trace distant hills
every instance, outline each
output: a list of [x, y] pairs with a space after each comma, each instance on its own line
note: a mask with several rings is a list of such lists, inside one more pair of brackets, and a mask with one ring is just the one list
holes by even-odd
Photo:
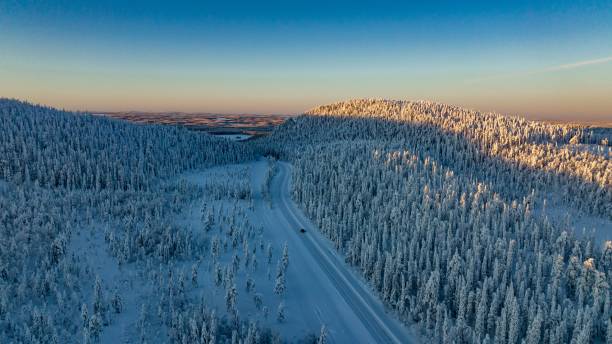
[[181, 125], [193, 130], [201, 130], [206, 131], [212, 134], [237, 134], [264, 135], [270, 132], [274, 127], [283, 123], [288, 116], [284, 115], [229, 114], [194, 113], [174, 112], [132, 112], [99, 112], [94, 115], [105, 116], [129, 121], [137, 123], [173, 125]]

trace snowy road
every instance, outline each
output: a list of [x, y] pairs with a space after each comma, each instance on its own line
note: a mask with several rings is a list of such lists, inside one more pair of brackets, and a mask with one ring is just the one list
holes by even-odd
[[[291, 257], [289, 270], [287, 304], [291, 315], [301, 328], [308, 327], [315, 329], [323, 323], [329, 328], [329, 340], [335, 343], [411, 343], [415, 341], [406, 328], [385, 311], [384, 307], [377, 298], [346, 264], [333, 248], [328, 240], [322, 236], [314, 226], [293, 203], [290, 196], [291, 165], [279, 161], [279, 171], [272, 181], [271, 189], [272, 199], [272, 210], [264, 200], [256, 197], [256, 206], [265, 226], [277, 240], [284, 240], [288, 243]], [[299, 233], [300, 228], [306, 229], [306, 233]]]

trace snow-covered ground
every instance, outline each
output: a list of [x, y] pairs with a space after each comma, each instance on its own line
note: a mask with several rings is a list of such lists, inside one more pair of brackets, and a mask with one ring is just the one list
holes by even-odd
[[612, 158], [612, 146], [606, 146], [594, 144], [575, 144], [571, 145], [569, 144], [564, 146], [573, 151], [578, 152], [588, 152], [596, 155], [600, 155], [604, 157]]
[[[137, 322], [139, 309], [151, 292], [147, 285], [138, 276], [138, 269], [131, 267], [120, 268], [116, 259], [109, 254], [104, 239], [104, 227], [96, 225], [77, 232], [71, 243], [70, 251], [80, 259], [83, 265], [90, 269], [91, 278], [99, 277], [104, 288], [110, 294], [116, 292], [121, 295], [124, 310], [119, 314], [112, 314], [109, 324], [104, 329], [100, 338], [102, 343], [128, 343], [138, 335], [135, 323]], [[87, 300], [93, 299], [90, 294]]]
[[[385, 313], [384, 307], [348, 266], [343, 261], [328, 242], [293, 203], [290, 198], [290, 165], [279, 162], [278, 174], [273, 178], [271, 187], [272, 205], [263, 197], [261, 192], [268, 166], [264, 159], [250, 164], [253, 205], [253, 211], [248, 211], [249, 219], [258, 228], [263, 228], [260, 240], [271, 244], [274, 250], [274, 262], [278, 259], [282, 247], [286, 242], [290, 258], [287, 273], [285, 297], [279, 297], [273, 293], [275, 269], [271, 269], [269, 279], [265, 262], [261, 262], [260, 270], [249, 274], [255, 281], [257, 292], [261, 294], [264, 304], [269, 306], [271, 314], [275, 312], [275, 306], [283, 300], [286, 308], [286, 320], [279, 324], [273, 314], [266, 318], [261, 316], [249, 298], [239, 296], [239, 309], [241, 314], [260, 317], [259, 322], [278, 330], [284, 338], [293, 342], [319, 331], [322, 324], [327, 327], [330, 342], [337, 343], [359, 342], [368, 343], [404, 343], [412, 341], [409, 332], [389, 314]], [[187, 179], [192, 182], [216, 175], [221, 178], [227, 168], [239, 168], [235, 165], [227, 167], [218, 167], [201, 174], [188, 174]], [[213, 291], [215, 287], [207, 288], [210, 292], [206, 295], [223, 313], [224, 301], [222, 293]], [[190, 211], [189, 217], [196, 227], [199, 220], [199, 208], [195, 206]], [[242, 272], [236, 276], [240, 292], [246, 283], [246, 273]], [[300, 228], [306, 229], [306, 233], [299, 233]]]
[[[291, 165], [278, 161], [266, 198], [263, 191], [270, 165], [267, 160], [261, 159], [250, 163], [220, 166], [184, 174], [179, 179], [198, 186], [204, 191], [203, 196], [190, 203], [171, 221], [181, 230], [192, 232], [197, 244], [205, 248], [199, 257], [174, 261], [162, 269], [187, 276], [190, 281], [195, 270], [197, 276], [188, 287], [187, 294], [194, 302], [201, 298], [221, 317], [231, 317], [226, 304], [227, 285], [214, 281], [217, 271], [230, 269], [238, 258], [239, 265], [231, 279], [237, 289], [236, 309], [241, 318], [256, 321], [259, 326], [273, 328], [288, 342], [296, 342], [317, 334], [322, 326], [326, 326], [329, 341], [335, 343], [405, 343], [418, 341], [411, 332], [389, 313], [356, 271], [349, 267], [341, 256], [291, 199]], [[138, 325], [141, 321], [143, 304], [153, 314], [160, 297], [149, 267], [144, 267], [142, 262], [119, 266], [117, 259], [109, 254], [107, 244], [104, 239], [105, 225], [94, 224], [89, 228], [76, 232], [71, 244], [71, 250], [88, 267], [91, 278], [100, 277], [108, 299], [115, 293], [121, 294], [124, 312], [112, 315], [101, 334], [102, 343], [137, 342], [141, 335]], [[551, 202], [543, 213], [541, 209], [536, 209], [536, 215], [545, 215], [553, 222], [565, 224], [581, 236], [592, 231], [598, 244], [612, 239], [612, 221], [584, 215]], [[286, 292], [280, 296], [275, 292], [277, 268], [284, 245], [288, 247], [289, 263], [286, 273]], [[149, 332], [153, 336], [152, 342], [165, 342], [168, 335], [161, 322], [157, 322], [151, 314]], [[214, 240], [218, 240], [222, 247], [218, 258], [213, 259], [208, 250]], [[241, 242], [232, 244], [228, 233], [237, 230], [242, 232]], [[285, 321], [277, 321], [277, 308], [282, 302], [285, 307]], [[204, 217], [211, 213], [214, 220], [213, 228], [206, 231]], [[245, 264], [245, 252], [251, 252], [257, 263]], [[272, 259], [267, 258], [267, 247], [272, 248]], [[251, 290], [247, 290], [247, 283], [251, 284]], [[244, 189], [250, 190], [245, 197]]]
[[[221, 249], [216, 266], [207, 250], [198, 258], [175, 261], [164, 267], [164, 271], [174, 271], [175, 276], [183, 273], [189, 281], [187, 294], [193, 302], [202, 298], [222, 317], [231, 317], [226, 306], [226, 287], [215, 282], [216, 267], [231, 268], [235, 255], [241, 260], [233, 278], [237, 291], [237, 312], [241, 318], [255, 320], [259, 326], [273, 328], [287, 342], [298, 342], [309, 336], [315, 337], [325, 324], [329, 343], [399, 343], [414, 342], [408, 330], [392, 317], [355, 272], [348, 267], [328, 242], [294, 204], [290, 197], [290, 165], [280, 162], [270, 187], [271, 201], [262, 196], [262, 189], [269, 166], [264, 159], [247, 164], [221, 166], [182, 175], [180, 179], [199, 186], [205, 191], [204, 196], [192, 202], [173, 221], [180, 230], [192, 231], [202, 246], [208, 248], [213, 240], [220, 239]], [[80, 230], [73, 236], [70, 249], [87, 267], [92, 280], [100, 278], [107, 299], [116, 293], [122, 296], [123, 310], [120, 314], [111, 313], [100, 338], [102, 343], [132, 343], [140, 341], [143, 304], [148, 311], [147, 341], [152, 342], [168, 342], [168, 332], [155, 316], [160, 295], [155, 277], [151, 276], [157, 268], [146, 267], [140, 262], [120, 266], [116, 258], [109, 253], [104, 237], [105, 224], [93, 224], [90, 228]], [[286, 291], [282, 296], [275, 293], [276, 269], [286, 243], [290, 260], [286, 272]], [[242, 178], [250, 182], [251, 196], [244, 199], [221, 196], [210, 186], [221, 185], [231, 190], [236, 185], [242, 186]], [[248, 238], [247, 250], [244, 241], [234, 248], [226, 233], [230, 228], [247, 233], [242, 238]], [[203, 229], [203, 211], [212, 213], [214, 218], [213, 229], [207, 232]], [[285, 306], [285, 321], [277, 321], [277, 307], [282, 302]], [[252, 251], [257, 263], [245, 265], [245, 252]], [[272, 258], [268, 263], [267, 246], [272, 247]], [[246, 290], [247, 280], [255, 283], [251, 291]], [[193, 270], [197, 272], [196, 283], [192, 282]], [[256, 305], [255, 296], [261, 299], [261, 305]], [[299, 228], [304, 228], [306, 232], [300, 233]]]
[[568, 228], [574, 232], [578, 237], [593, 236], [595, 243], [603, 247], [605, 241], [612, 240], [612, 221], [603, 217], [598, 217], [586, 214], [576, 209], [558, 203], [546, 206], [545, 211], [540, 206], [536, 210], [536, 214], [545, 216], [551, 223]]
[[214, 136], [218, 137], [223, 138], [234, 141], [243, 141], [248, 139], [253, 136], [252, 135], [242, 134], [219, 134]]

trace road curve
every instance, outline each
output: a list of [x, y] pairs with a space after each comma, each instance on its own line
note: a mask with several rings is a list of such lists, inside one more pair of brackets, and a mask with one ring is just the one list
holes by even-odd
[[[417, 342], [407, 329], [384, 310], [386, 309], [369, 288], [361, 281], [332, 247], [330, 242], [320, 234], [318, 230], [295, 205], [290, 196], [291, 184], [291, 166], [284, 162], [278, 162], [278, 172], [272, 181], [271, 190], [273, 208], [277, 208], [279, 216], [283, 216], [296, 236], [300, 237], [307, 250], [319, 265], [344, 300], [349, 306], [359, 320], [364, 328], [377, 343], [412, 343]], [[300, 228], [306, 229], [306, 233], [299, 233]]]

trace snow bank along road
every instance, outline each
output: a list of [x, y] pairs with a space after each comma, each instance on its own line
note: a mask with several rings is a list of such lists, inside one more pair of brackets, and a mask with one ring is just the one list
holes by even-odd
[[[327, 239], [323, 237], [315, 227], [294, 204], [290, 196], [291, 182], [291, 165], [280, 161], [277, 175], [273, 178], [271, 187], [272, 209], [260, 197], [256, 197], [258, 213], [262, 215], [265, 227], [276, 235], [287, 241], [289, 247], [290, 261], [287, 283], [287, 305], [292, 309], [288, 309], [288, 316], [305, 322], [302, 326], [308, 326], [315, 331], [323, 323], [329, 328], [329, 340], [335, 343], [411, 343], [416, 341], [406, 328], [390, 315], [386, 313], [384, 306], [371, 291], [347, 265]], [[301, 228], [305, 229], [306, 233], [300, 233]]]

